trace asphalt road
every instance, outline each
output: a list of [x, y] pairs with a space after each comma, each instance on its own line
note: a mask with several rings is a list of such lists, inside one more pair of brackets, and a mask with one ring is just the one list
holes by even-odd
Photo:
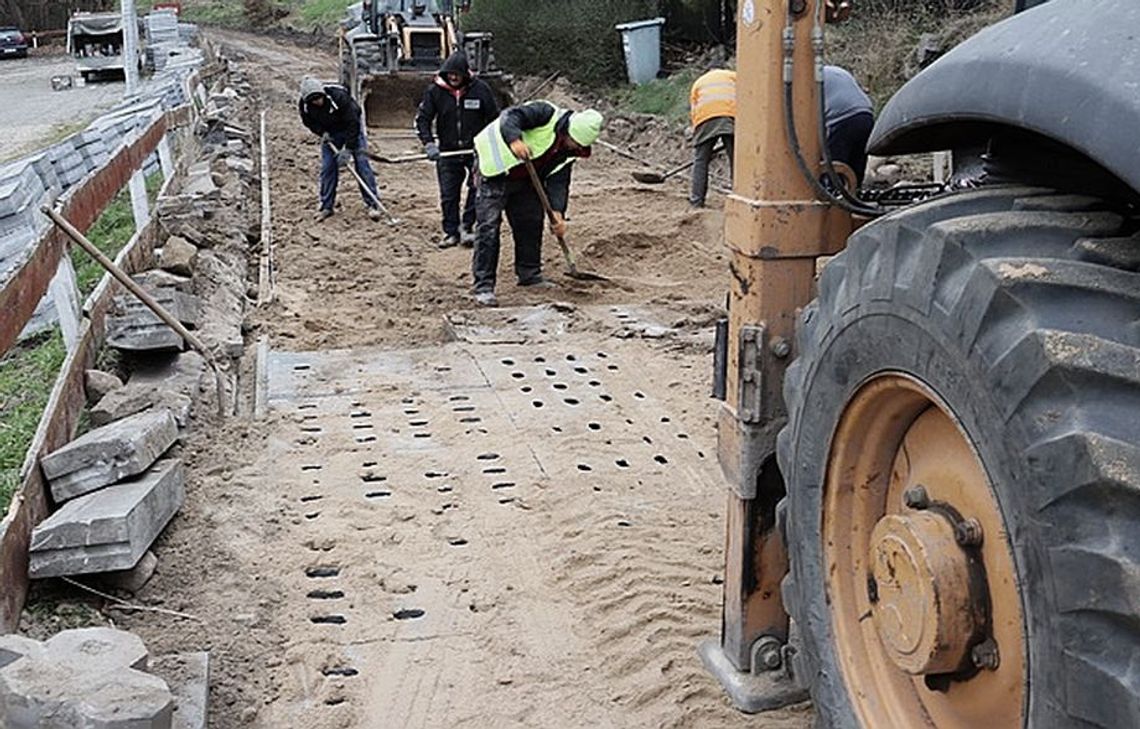
[[[0, 161], [11, 159], [31, 152], [83, 127], [102, 111], [112, 107], [122, 96], [125, 87], [122, 81], [97, 82], [84, 86], [73, 61], [67, 55], [58, 52], [30, 56], [25, 59], [0, 59], [0, 126], [5, 132], [0, 138]], [[75, 86], [71, 90], [52, 91], [51, 78], [58, 75], [72, 75]]]

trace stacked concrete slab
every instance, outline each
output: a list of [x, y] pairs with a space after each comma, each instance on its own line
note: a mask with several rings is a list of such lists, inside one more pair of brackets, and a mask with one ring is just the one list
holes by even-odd
[[16, 635], [0, 636], [0, 726], [10, 729], [78, 728], [91, 729], [206, 729], [207, 654], [178, 654], [151, 659], [143, 642], [134, 634], [110, 628], [98, 627], [63, 631], [43, 643]]
[[[182, 350], [185, 344], [182, 337], [164, 322], [150, 309], [132, 295], [122, 295], [115, 298], [115, 314], [107, 318], [107, 345], [116, 349], [131, 352]], [[148, 292], [170, 315], [189, 328], [197, 327], [200, 321], [200, 303], [197, 297], [168, 287], [161, 287]]]

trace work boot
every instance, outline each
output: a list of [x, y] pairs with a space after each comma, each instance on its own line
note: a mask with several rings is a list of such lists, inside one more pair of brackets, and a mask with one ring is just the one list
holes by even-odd
[[477, 238], [477, 234], [473, 227], [463, 226], [460, 232], [460, 244], [466, 248], [473, 248]]
[[478, 305], [486, 307], [492, 307], [497, 306], [497, 299], [494, 293], [490, 291], [484, 291], [482, 292], [475, 292], [474, 297], [475, 301]]
[[445, 249], [457, 246], [460, 242], [460, 237], [455, 235], [451, 234], [447, 235], [437, 244], [439, 249]]
[[370, 207], [368, 211], [368, 217], [373, 221], [377, 222], [382, 220], [383, 216], [379, 208], [374, 207]]
[[549, 289], [556, 288], [557, 284], [542, 276], [536, 278], [525, 282], [521, 281], [517, 284], [521, 287], [537, 289]]
[[316, 219], [318, 222], [323, 221], [329, 218], [333, 215], [333, 210], [325, 208], [321, 208], [317, 214]]

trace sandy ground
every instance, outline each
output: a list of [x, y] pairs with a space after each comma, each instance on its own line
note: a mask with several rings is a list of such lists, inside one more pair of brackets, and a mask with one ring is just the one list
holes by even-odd
[[[6, 102], [0, 105], [0, 128], [6, 131], [0, 138], [0, 162], [31, 152], [60, 135], [62, 131], [75, 131], [123, 98], [124, 83], [120, 81], [97, 82], [85, 86], [78, 75], [74, 61], [62, 52], [41, 50], [24, 59], [7, 59], [0, 62], [0, 98]], [[69, 90], [52, 91], [50, 79], [58, 75], [72, 75], [75, 87]]]
[[[211, 727], [363, 727], [808, 727], [807, 707], [750, 718], [735, 712], [700, 665], [695, 646], [719, 632], [724, 493], [715, 462], [714, 403], [709, 399], [711, 323], [727, 282], [718, 211], [689, 212], [683, 184], [641, 189], [628, 178], [631, 163], [604, 152], [579, 166], [572, 195], [570, 240], [580, 250], [580, 267], [619, 276], [615, 285], [581, 285], [563, 278], [556, 246], [545, 249], [546, 267], [561, 287], [538, 293], [514, 287], [506, 235], [498, 311], [474, 312], [469, 295], [469, 251], [436, 249], [438, 218], [434, 172], [426, 163], [377, 169], [386, 203], [406, 222], [398, 228], [368, 222], [356, 192], [344, 182], [336, 217], [315, 225], [318, 147], [296, 119], [295, 89], [304, 73], [334, 75], [333, 57], [242, 35], [220, 37], [255, 83], [269, 112], [274, 229], [277, 242], [277, 300], [254, 315], [254, 335], [268, 335], [270, 416], [196, 432], [183, 451], [190, 468], [187, 504], [156, 546], [162, 565], [137, 600], [196, 615], [196, 622], [152, 614], [125, 618], [120, 624], [141, 633], [153, 652], [209, 649], [212, 658]], [[413, 148], [413, 142], [372, 140], [385, 153]]]

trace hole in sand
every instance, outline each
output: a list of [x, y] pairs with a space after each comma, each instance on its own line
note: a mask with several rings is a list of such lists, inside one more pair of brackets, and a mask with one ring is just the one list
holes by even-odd
[[477, 416], [470, 416], [459, 419], [461, 423], [477, 423], [481, 422], [481, 418]]
[[618, 526], [623, 527], [629, 527], [633, 525], [627, 520], [619, 520], [617, 523]]
[[637, 391], [635, 392], [634, 393], [634, 397], [639, 399], [643, 399], [646, 397], [643, 392]]
[[361, 480], [366, 483], [374, 483], [383, 482], [387, 480], [387, 476], [371, 473], [367, 473], [361, 476]]
[[425, 426], [429, 424], [429, 420], [416, 420], [412, 421], [409, 421], [409, 427], [421, 427]]
[[508, 470], [504, 467], [490, 467], [483, 469], [483, 474], [501, 474], [506, 472]]
[[672, 421], [671, 420], [668, 416], [662, 416], [660, 420], [660, 422], [664, 423], [668, 423]]
[[444, 484], [437, 488], [437, 492], [442, 493], [447, 493], [453, 491], [454, 487], [448, 484]]
[[367, 411], [357, 411], [350, 414], [350, 418], [362, 418], [371, 417], [371, 413]]
[[629, 468], [630, 466], [629, 462], [625, 459], [617, 459], [615, 462], [616, 465], [621, 468]]
[[520, 388], [520, 391], [524, 393], [525, 394], [532, 392], [533, 388], [530, 386], [524, 386]]
[[424, 473], [424, 476], [429, 479], [433, 479], [445, 477], [449, 474], [441, 472], [430, 471]]
[[546, 361], [545, 357], [541, 356], [536, 356], [533, 361], [536, 363], [545, 363]]
[[326, 676], [352, 677], [358, 675], [359, 671], [355, 668], [344, 666], [335, 666], [322, 669], [322, 674]]
[[453, 412], [472, 412], [475, 410], [475, 406], [467, 405], [465, 406], [458, 406], [453, 408]]
[[411, 416], [418, 415], [420, 411], [417, 409], [406, 409], [403, 411], [405, 415]]
[[414, 434], [413, 433], [413, 437], [419, 439], [432, 437], [430, 432], [418, 432]]
[[592, 387], [597, 387], [601, 386], [602, 382], [595, 380], [589, 380], [588, 385]]
[[563, 432], [563, 429], [559, 426], [552, 426], [552, 430], [555, 432], [559, 433]]
[[565, 357], [567, 361], [572, 361], [570, 362], [576, 361], [577, 357], [573, 354], [566, 354]]
[[362, 463], [362, 468], [366, 468], [374, 467], [379, 464], [375, 461], [366, 461]]
[[356, 438], [355, 441], [360, 444], [372, 442], [376, 441], [377, 439], [375, 435], [364, 435]]
[[682, 433], [677, 433], [676, 437], [680, 439], [688, 439], [689, 437], [687, 433], [686, 433], [680, 432]]
[[607, 369], [611, 371], [618, 371], [619, 367], [615, 364], [609, 364], [608, 366], [607, 364]]
[[417, 608], [407, 608], [398, 610], [393, 613], [393, 617], [398, 620], [418, 619], [425, 615], [425, 611]]
[[595, 355], [600, 359], [604, 359], [608, 357], [608, 355], [604, 352], [599, 352]]
[[319, 600], [324, 600], [341, 599], [345, 597], [345, 593], [340, 590], [313, 590], [307, 593], [307, 597], [310, 599]]
[[574, 371], [579, 374], [584, 375], [588, 373], [588, 369], [587, 368], [582, 366], [574, 367]]
[[647, 435], [646, 435], [642, 437], [643, 441], [648, 444], [652, 444], [653, 442], [651, 437]]
[[370, 423], [357, 423], [352, 426], [353, 430], [357, 430], [370, 429], [374, 426]]
[[544, 371], [547, 376], [553, 377], [557, 374], [556, 370], [551, 369], [547, 369]]
[[298, 406], [298, 410], [307, 410], [316, 409], [318, 406], [314, 403], [305, 403], [307, 404], [302, 404]]
[[346, 623], [347, 619], [342, 615], [336, 614], [330, 615], [310, 616], [310, 621], [315, 624], [323, 624], [342, 625]]
[[300, 428], [301, 432], [310, 433], [322, 433], [322, 428], [318, 426], [304, 426]]
[[337, 706], [342, 704], [346, 702], [346, 698], [338, 696], [336, 697], [332, 697], [325, 699], [324, 704], [328, 706]]

